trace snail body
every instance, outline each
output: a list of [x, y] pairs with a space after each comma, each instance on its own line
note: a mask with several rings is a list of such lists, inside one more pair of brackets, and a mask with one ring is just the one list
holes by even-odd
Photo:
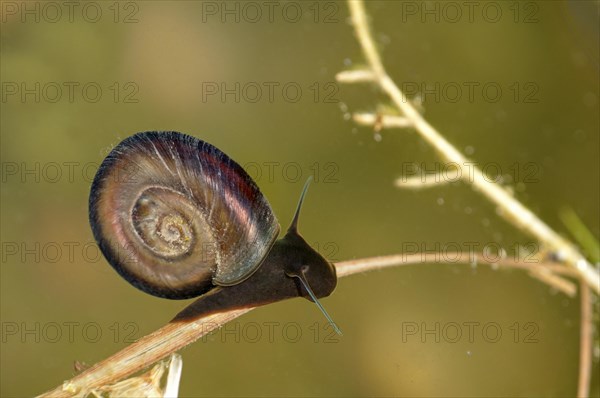
[[[315, 267], [314, 264], [324, 265], [324, 263], [318, 263], [321, 259], [307, 255], [306, 247], [310, 248], [303, 238], [292, 234], [277, 240], [259, 268], [247, 279], [239, 284], [225, 287], [216, 287], [198, 298], [195, 302], [177, 315], [176, 320], [187, 319], [231, 309], [237, 309], [258, 306], [291, 298], [302, 297], [315, 302], [296, 274], [306, 278], [314, 296], [321, 298], [329, 296], [336, 287], [335, 268], [323, 267]], [[303, 265], [312, 260], [309, 271], [302, 270]], [[330, 320], [333, 326], [337, 331], [337, 326]], [[295, 251], [296, 257], [289, 256]], [[282, 268], [282, 264], [287, 264], [286, 268]]]
[[[315, 301], [330, 294], [336, 286], [336, 275], [334, 266], [307, 244], [297, 231], [298, 214], [306, 186], [292, 224], [284, 236], [277, 240], [280, 228], [268, 202], [249, 175], [234, 161], [214, 146], [191, 136], [175, 132], [142, 132], [127, 138], [117, 145], [102, 162], [92, 184], [89, 202], [90, 222], [95, 239], [107, 260], [120, 275], [138, 289], [155, 296], [171, 299], [185, 299], [200, 296], [194, 306], [194, 315], [227, 309], [249, 307], [299, 296]], [[189, 309], [179, 316], [192, 316]]]

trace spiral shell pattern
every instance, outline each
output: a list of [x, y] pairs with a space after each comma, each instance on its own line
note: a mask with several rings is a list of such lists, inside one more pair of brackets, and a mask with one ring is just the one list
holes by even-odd
[[234, 285], [248, 278], [259, 266], [270, 250], [279, 232], [279, 225], [266, 199], [246, 172], [235, 162], [214, 146], [190, 136], [175, 132], [144, 132], [129, 137], [116, 146], [101, 164], [93, 182], [90, 197], [90, 221], [94, 235], [104, 255], [118, 273], [139, 289], [156, 296], [177, 299], [195, 297], [209, 290], [215, 285]]

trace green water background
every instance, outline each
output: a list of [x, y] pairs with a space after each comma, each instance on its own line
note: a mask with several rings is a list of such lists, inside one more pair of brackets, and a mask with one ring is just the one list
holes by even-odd
[[[463, 183], [419, 191], [401, 191], [392, 184], [410, 166], [423, 163], [435, 170], [437, 156], [413, 131], [382, 131], [380, 137], [346, 119], [348, 111], [374, 111], [386, 98], [368, 84], [346, 86], [335, 83], [335, 73], [363, 63], [344, 2], [296, 3], [304, 15], [296, 22], [276, 9], [272, 22], [265, 14], [255, 23], [249, 8], [239, 18], [209, 14], [202, 2], [151, 2], [119, 4], [96, 2], [103, 13], [98, 22], [89, 22], [77, 10], [72, 23], [65, 15], [56, 22], [3, 12], [1, 77], [4, 96], [1, 103], [2, 217], [1, 315], [3, 327], [0, 386], [2, 396], [31, 396], [56, 386], [74, 374], [74, 360], [93, 364], [160, 326], [187, 304], [146, 296], [123, 281], [95, 251], [87, 216], [88, 189], [96, 167], [112, 146], [135, 131], [176, 129], [212, 143], [249, 169], [284, 227], [291, 218], [303, 181], [312, 173], [316, 180], [310, 188], [300, 226], [303, 236], [334, 261], [397, 253], [417, 247], [427, 250], [502, 247], [510, 254], [534, 241], [501, 219], [493, 206]], [[283, 302], [253, 311], [218, 333], [185, 349], [181, 396], [574, 396], [578, 376], [579, 303], [520, 272], [459, 265], [420, 265], [360, 275], [341, 280], [333, 296], [322, 301], [345, 335], [332, 338], [319, 311], [303, 299]], [[465, 13], [456, 23], [446, 2], [430, 2], [440, 20], [422, 13], [408, 14], [407, 2], [368, 2], [373, 29], [387, 69], [398, 83], [439, 86], [438, 95], [425, 93], [425, 116], [448, 140], [493, 174], [498, 169], [515, 195], [559, 233], [570, 236], [558, 215], [561, 208], [572, 207], [595, 236], [599, 236], [598, 2], [494, 2], [503, 14], [496, 23], [485, 19], [479, 6], [471, 22]], [[266, 88], [264, 83], [302, 88], [297, 103], [277, 88], [271, 101], [266, 92], [254, 103], [253, 83]], [[471, 84], [501, 86], [502, 94], [494, 99], [477, 88], [471, 101], [465, 90], [456, 102], [450, 89]], [[239, 102], [232, 96], [206, 95], [207, 83], [234, 87], [240, 83]], [[65, 91], [55, 103], [50, 82], [65, 87], [65, 81], [78, 83], [72, 102]], [[24, 83], [30, 88], [40, 82], [40, 100], [7, 91]], [[102, 94], [96, 103], [82, 93], [84, 84], [100, 85]], [[503, 336], [496, 342], [481, 330], [497, 324]], [[472, 341], [465, 335], [469, 321], [479, 324]], [[454, 324], [461, 325], [462, 336], [454, 342]], [[416, 335], [405, 334], [411, 324], [420, 328]], [[230, 2], [216, 7], [244, 7], [242, 3]], [[592, 391], [598, 397], [598, 376], [594, 376]]]

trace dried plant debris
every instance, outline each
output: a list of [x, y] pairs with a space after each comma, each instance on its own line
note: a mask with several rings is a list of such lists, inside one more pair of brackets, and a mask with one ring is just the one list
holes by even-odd
[[114, 384], [105, 386], [86, 392], [78, 396], [88, 398], [142, 397], [147, 397], [174, 398], [178, 397], [178, 392], [182, 367], [182, 359], [179, 354], [175, 353], [170, 356], [169, 360], [159, 362], [153, 368], [139, 376], [135, 376], [121, 381]]

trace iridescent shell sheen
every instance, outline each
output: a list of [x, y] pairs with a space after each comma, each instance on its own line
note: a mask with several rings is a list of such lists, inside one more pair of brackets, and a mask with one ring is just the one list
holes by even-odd
[[249, 175], [235, 162], [217, 148], [194, 137], [176, 132], [144, 132], [129, 137], [116, 146], [101, 164], [93, 182], [89, 201], [90, 221], [95, 238], [104, 255], [117, 272], [136, 287], [155, 296], [177, 299], [194, 297], [206, 292], [216, 285], [226, 286], [238, 284], [250, 276], [261, 264], [278, 236], [279, 225], [267, 201]]

